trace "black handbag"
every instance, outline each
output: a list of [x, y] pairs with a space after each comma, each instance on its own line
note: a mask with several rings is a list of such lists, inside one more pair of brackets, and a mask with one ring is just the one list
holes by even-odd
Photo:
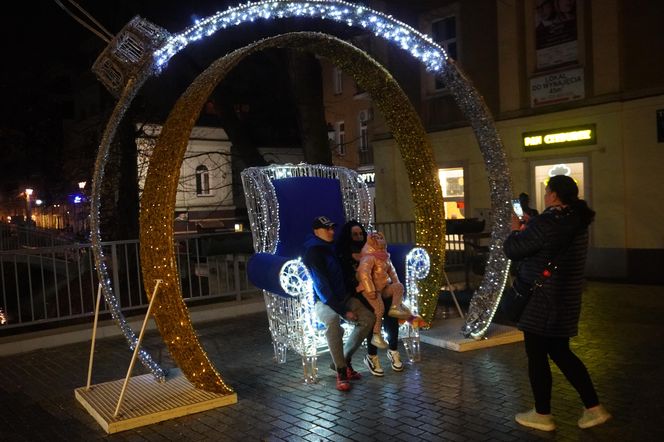
[[533, 290], [532, 288], [523, 294], [518, 292], [513, 286], [508, 288], [503, 292], [500, 303], [500, 308], [505, 318], [514, 323], [518, 322], [532, 295]]

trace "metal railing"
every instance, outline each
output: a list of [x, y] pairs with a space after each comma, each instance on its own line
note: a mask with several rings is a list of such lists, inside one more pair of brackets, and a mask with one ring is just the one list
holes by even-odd
[[[15, 250], [0, 250], [0, 308], [8, 320], [2, 328], [19, 328], [37, 324], [64, 321], [93, 316], [98, 279], [90, 244], [52, 245], [46, 247], [22, 245]], [[260, 292], [248, 280], [246, 266], [250, 253], [211, 253], [229, 234], [182, 235], [176, 238], [176, 255], [184, 301], [205, 300], [242, 300], [243, 296]], [[144, 290], [141, 271], [138, 240], [107, 242], [102, 244], [109, 276], [112, 280], [113, 291], [123, 311], [146, 308], [148, 301]], [[383, 232], [390, 243], [415, 243], [415, 222], [376, 222], [373, 227]], [[463, 234], [448, 234], [446, 238], [446, 269], [463, 268], [467, 260]]]
[[71, 244], [72, 239], [62, 235], [62, 231], [37, 228], [4, 223], [0, 223], [0, 251], [15, 250], [25, 248], [53, 247], [55, 246]]
[[[0, 307], [7, 318], [7, 323], [2, 328], [17, 328], [42, 323], [69, 320], [93, 315], [98, 284], [98, 278], [90, 244], [71, 244], [64, 246], [28, 248], [0, 252]], [[260, 292], [247, 280], [246, 263], [250, 254], [226, 254], [210, 256], [207, 252], [211, 244], [221, 241], [228, 235], [220, 234], [183, 236], [176, 238], [177, 263], [185, 301], [202, 300], [242, 300], [245, 295]], [[142, 281], [138, 240], [102, 243], [109, 275], [112, 279], [114, 293], [123, 311], [147, 307], [147, 300]]]
[[[415, 243], [415, 221], [404, 221], [402, 222], [374, 222], [374, 228], [383, 233], [388, 243]], [[454, 268], [461, 268], [465, 266], [466, 262], [466, 257], [464, 239], [464, 234], [446, 234], [445, 239], [445, 247], [446, 251], [445, 258], [445, 266], [448, 270]]]

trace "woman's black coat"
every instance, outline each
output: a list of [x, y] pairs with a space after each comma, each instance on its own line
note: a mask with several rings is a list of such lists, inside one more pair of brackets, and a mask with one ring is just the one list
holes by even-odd
[[[545, 278], [543, 286], [534, 292], [517, 325], [520, 330], [544, 336], [557, 337], [572, 337], [577, 335], [588, 243], [588, 229], [577, 214], [570, 208], [551, 207], [529, 221], [525, 230], [512, 232], [504, 243], [504, 250], [508, 258], [515, 261], [518, 269], [516, 278], [513, 285], [518, 292], [523, 293], [527, 292], [551, 260], [558, 265], [549, 278]], [[562, 255], [556, 257], [562, 251]]]

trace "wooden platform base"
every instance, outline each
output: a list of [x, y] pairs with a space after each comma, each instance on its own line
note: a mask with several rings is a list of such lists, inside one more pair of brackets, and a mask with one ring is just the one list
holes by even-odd
[[444, 319], [436, 321], [431, 328], [420, 332], [420, 338], [421, 342], [456, 351], [461, 352], [500, 345], [523, 341], [523, 333], [515, 328], [508, 326], [496, 324], [491, 324], [484, 338], [479, 340], [464, 337], [461, 331], [464, 324], [464, 320], [460, 318], [454, 318], [452, 319]]
[[139, 427], [219, 407], [237, 403], [237, 394], [222, 395], [208, 392], [194, 388], [191, 384], [179, 370], [172, 370], [164, 383], [157, 382], [151, 374], [147, 374], [130, 378], [123, 403], [117, 418], [113, 416], [122, 387], [124, 379], [93, 385], [87, 391], [84, 386], [75, 390], [75, 397], [103, 428], [109, 434]]

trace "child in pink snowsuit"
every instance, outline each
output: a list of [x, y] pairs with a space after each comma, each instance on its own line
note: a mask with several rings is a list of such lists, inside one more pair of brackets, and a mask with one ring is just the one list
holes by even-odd
[[366, 243], [362, 249], [356, 276], [359, 283], [356, 290], [362, 293], [373, 309], [376, 317], [371, 343], [379, 348], [387, 348], [388, 344], [384, 340], [381, 332], [384, 309], [384, 303], [382, 298], [393, 298], [388, 315], [395, 318], [408, 319], [412, 317], [412, 313], [401, 303], [404, 291], [404, 286], [399, 280], [397, 274], [386, 250], [387, 245], [383, 234], [379, 232], [368, 234]]

